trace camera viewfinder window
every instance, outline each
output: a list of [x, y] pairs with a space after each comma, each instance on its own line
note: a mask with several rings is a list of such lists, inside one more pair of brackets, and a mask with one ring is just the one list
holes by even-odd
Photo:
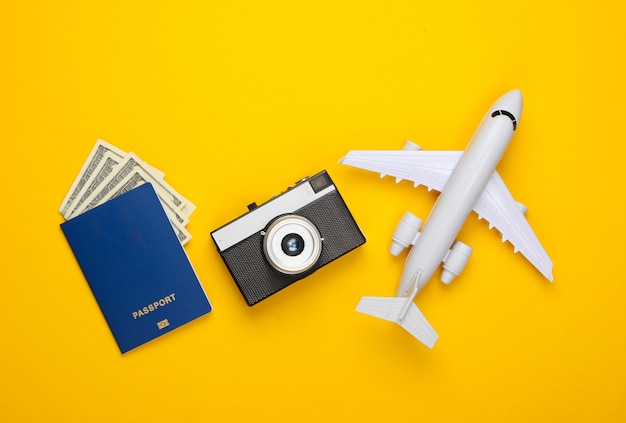
[[332, 182], [329, 177], [326, 173], [324, 173], [317, 176], [310, 180], [310, 183], [315, 193], [317, 193], [321, 191], [332, 184]]

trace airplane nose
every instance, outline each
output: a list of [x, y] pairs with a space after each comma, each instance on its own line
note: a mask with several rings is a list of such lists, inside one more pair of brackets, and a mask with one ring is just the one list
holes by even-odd
[[521, 92], [518, 90], [513, 90], [503, 95], [495, 102], [490, 111], [490, 115], [493, 119], [498, 116], [506, 116], [512, 121], [513, 129], [515, 132], [521, 116], [522, 105], [523, 101]]
[[493, 107], [493, 111], [499, 110], [503, 110], [508, 112], [513, 115], [516, 121], [519, 122], [521, 115], [523, 103], [523, 99], [521, 91], [517, 90], [513, 90], [506, 93], [499, 98], [496, 102]]

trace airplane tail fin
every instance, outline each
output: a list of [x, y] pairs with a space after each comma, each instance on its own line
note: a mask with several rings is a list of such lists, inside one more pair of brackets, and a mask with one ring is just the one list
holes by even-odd
[[432, 348], [437, 340], [438, 336], [432, 327], [421, 312], [413, 302], [411, 298], [397, 297], [370, 297], [364, 296], [360, 301], [356, 309], [357, 311], [397, 323], [426, 346]]

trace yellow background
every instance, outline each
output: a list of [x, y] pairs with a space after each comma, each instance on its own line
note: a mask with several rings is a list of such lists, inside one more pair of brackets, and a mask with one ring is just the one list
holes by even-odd
[[[6, 2], [0, 9], [0, 188], [2, 225], [0, 313], [0, 420], [5, 421], [469, 421], [626, 421], [626, 314], [624, 189], [626, 8], [623, 2], [530, 2], [320, 1], [307, 3], [269, 0], [263, 2], [207, 1]], [[166, 181], [198, 205], [188, 227], [194, 237], [186, 249], [214, 306], [214, 312], [122, 357], [60, 230], [59, 205], [98, 136], [166, 171]], [[463, 149], [483, 114], [499, 95], [518, 87], [526, 98], [520, 127], [498, 170], [516, 198], [530, 207], [527, 217], [555, 264], [552, 285], [473, 214], [459, 236], [476, 250], [465, 272], [448, 287], [433, 279], [415, 301], [440, 335], [434, 350], [428, 350], [395, 325], [353, 311], [361, 295], [393, 295], [404, 261], [387, 253], [391, 232], [405, 209], [426, 218], [437, 193], [336, 163], [349, 149], [395, 149], [409, 138], [428, 149]], [[298, 179], [327, 168], [369, 241], [362, 247], [254, 307], [247, 307], [210, 240], [210, 231], [240, 215], [251, 201], [260, 203]]]

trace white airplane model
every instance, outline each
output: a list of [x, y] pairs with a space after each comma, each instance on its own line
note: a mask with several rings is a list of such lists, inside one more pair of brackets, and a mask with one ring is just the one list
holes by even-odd
[[548, 279], [552, 282], [552, 263], [524, 217], [526, 208], [514, 200], [495, 169], [509, 144], [519, 122], [522, 109], [521, 91], [513, 90], [500, 97], [485, 115], [465, 151], [425, 151], [409, 141], [402, 151], [351, 151], [339, 162], [352, 166], [396, 177], [396, 183], [404, 179], [413, 181], [416, 187], [421, 184], [441, 192], [420, 233], [421, 220], [410, 213], [406, 212], [394, 233], [391, 253], [396, 255], [412, 244], [395, 297], [363, 297], [357, 307], [358, 311], [397, 323], [431, 349], [439, 337], [414, 303], [415, 296], [430, 279], [440, 263], [443, 263], [442, 281], [447, 284], [464, 269], [473, 249], [455, 239], [472, 209], [478, 214], [479, 219], [485, 218], [501, 232], [504, 241], [508, 240]]

